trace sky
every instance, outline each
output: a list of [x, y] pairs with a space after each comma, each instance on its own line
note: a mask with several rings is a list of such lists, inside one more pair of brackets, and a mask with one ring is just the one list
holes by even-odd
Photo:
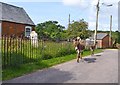
[[[43, 22], [51, 20], [58, 21], [59, 23], [67, 28], [68, 24], [68, 19], [70, 13], [71, 16], [71, 24], [73, 20], [75, 21], [79, 21], [80, 19], [84, 19], [88, 24], [89, 25], [88, 29], [93, 30], [95, 30], [96, 22], [96, 9], [97, 1], [99, 0], [1, 0], [1, 2], [3, 2], [17, 6], [24, 8], [25, 10], [31, 18], [36, 25], [39, 23], [43, 23]], [[110, 15], [114, 16], [113, 17], [113, 19], [112, 30], [114, 31], [118, 30], [118, 1], [120, 0], [100, 0], [100, 4], [99, 19], [99, 23], [98, 30], [108, 31], [110, 27]], [[113, 4], [113, 6], [109, 7], [105, 6], [110, 4]], [[101, 4], [104, 3], [104, 5]]]

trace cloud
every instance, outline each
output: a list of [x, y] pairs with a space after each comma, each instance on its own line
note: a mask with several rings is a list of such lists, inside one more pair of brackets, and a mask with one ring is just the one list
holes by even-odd
[[1, 2], [7, 2], [5, 3], [12, 2], [61, 2], [61, 0], [1, 0]]
[[[110, 29], [110, 24], [109, 23], [105, 23], [99, 22], [98, 25], [98, 30], [100, 30], [107, 31], [105, 30], [109, 31]], [[89, 27], [87, 27], [91, 30], [95, 30], [96, 26], [96, 22], [89, 22]], [[118, 30], [118, 24], [114, 24], [112, 27], [113, 32], [114, 31]]]
[[[102, 31], [109, 30], [109, 25], [105, 23], [99, 23], [98, 26], [98, 30], [104, 30]], [[89, 22], [89, 29], [94, 30], [95, 30], [96, 26], [96, 22]]]
[[[117, 30], [117, 26], [118, 27], [116, 23], [118, 23], [118, 1], [120, 0], [110, 0], [112, 1], [104, 0], [100, 0], [100, 4], [99, 19], [99, 25], [98, 29], [105, 30], [109, 30], [109, 25], [110, 15], [114, 16], [113, 17], [113, 30]], [[95, 29], [95, 23], [93, 22], [96, 22], [96, 7], [98, 0], [93, 0], [92, 2], [91, 0], [91, 5], [89, 9], [90, 10], [89, 15], [90, 29]], [[105, 6], [110, 4], [113, 4], [113, 6], [109, 7]], [[107, 5], [102, 5], [102, 3], [105, 3]]]
[[80, 7], [84, 7], [88, 4], [84, 1], [86, 0], [62, 0], [63, 4], [67, 6], [76, 6]]
[[91, 0], [91, 4], [92, 6], [97, 4], [98, 0]]
[[[109, 0], [111, 1], [105, 0], [100, 0], [100, 4], [99, 19], [99, 24], [98, 29], [103, 30], [109, 30], [109, 25], [110, 15], [114, 16], [113, 17], [113, 28], [115, 31], [117, 27], [118, 26], [114, 24], [118, 23], [118, 14], [117, 16], [118, 12], [118, 1], [120, 0]], [[84, 7], [88, 8], [85, 10], [88, 11], [88, 14], [86, 14], [85, 13], [86, 17], [90, 17], [88, 19], [89, 26], [89, 30], [90, 29], [94, 30], [96, 26], [96, 6], [98, 2], [98, 0], [63, 0], [63, 4], [67, 6], [79, 6], [81, 10], [83, 6]], [[113, 4], [113, 6], [109, 7], [106, 6], [110, 4]], [[105, 5], [102, 5], [103, 2]]]
[[79, 0], [63, 0], [63, 4], [66, 5], [74, 6], [77, 5], [81, 4], [81, 1]]
[[119, 2], [119, 0], [108, 0], [110, 1], [106, 0], [100, 0], [104, 3], [109, 4], [115, 4]]
[[89, 29], [90, 29], [94, 30], [96, 25], [96, 22], [90, 22], [88, 23]]

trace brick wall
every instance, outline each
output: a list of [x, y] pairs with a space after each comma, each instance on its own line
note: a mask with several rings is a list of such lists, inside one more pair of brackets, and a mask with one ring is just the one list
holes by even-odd
[[97, 48], [102, 48], [102, 40], [97, 40]]
[[101, 40], [97, 40], [97, 48], [108, 48], [109, 46], [109, 36], [108, 35]]
[[10, 35], [14, 34], [18, 36], [22, 34], [24, 34], [25, 30], [25, 26], [31, 26], [33, 30], [34, 26], [23, 24], [16, 23], [12, 22], [2, 21], [2, 35]]
[[109, 47], [109, 36], [105, 36], [107, 37], [103, 38], [102, 43], [102, 48], [105, 48]]

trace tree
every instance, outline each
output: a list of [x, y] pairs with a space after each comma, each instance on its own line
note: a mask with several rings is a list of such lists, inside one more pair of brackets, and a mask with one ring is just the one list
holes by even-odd
[[68, 34], [69, 38], [73, 38], [79, 36], [82, 38], [80, 39], [85, 39], [89, 37], [90, 36], [89, 32], [90, 32], [88, 29], [88, 23], [82, 19], [83, 20], [77, 21], [75, 21], [69, 25], [68, 30]]
[[52, 40], [59, 40], [61, 37], [61, 33], [65, 27], [61, 25], [59, 25], [57, 21], [46, 21], [46, 22], [38, 24], [36, 27], [36, 31], [38, 34], [39, 38], [46, 38]]
[[119, 31], [115, 31], [117, 32], [114, 32], [113, 37], [113, 38], [117, 41], [115, 42], [120, 44], [120, 32]]
[[61, 32], [61, 39], [63, 40], [67, 40], [68, 34], [67, 33], [68, 31], [67, 30], [63, 30], [63, 32]]
[[45, 24], [43, 23], [39, 23], [41, 24], [37, 24], [37, 27], [36, 25], [35, 29], [38, 34], [38, 38], [40, 39], [44, 37], [42, 36], [45, 36], [44, 29], [45, 31]]

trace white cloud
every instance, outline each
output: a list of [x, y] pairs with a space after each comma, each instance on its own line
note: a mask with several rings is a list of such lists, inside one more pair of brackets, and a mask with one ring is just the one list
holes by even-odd
[[85, 0], [62, 0], [63, 4], [69, 6], [78, 6], [85, 7], [86, 5], [86, 4]]
[[[107, 31], [105, 30], [109, 31], [110, 29], [110, 24], [109, 23], [105, 23], [99, 22], [98, 25], [98, 30], [100, 30]], [[96, 22], [89, 22], [89, 29], [91, 30], [95, 30], [96, 26]], [[118, 30], [118, 24], [114, 24], [112, 27], [112, 29], [113, 31]]]
[[[110, 15], [114, 16], [113, 17], [113, 28], [115, 31], [117, 27], [118, 26], [114, 24], [117, 23], [118, 23], [118, 14], [117, 16], [118, 12], [118, 1], [120, 0], [100, 0], [100, 4], [99, 19], [99, 24], [98, 29], [101, 30], [109, 30], [109, 25]], [[88, 19], [89, 25], [89, 29], [90, 29], [94, 30], [96, 26], [96, 6], [98, 2], [98, 0], [88, 0], [90, 1], [86, 0], [63, 0], [64, 5], [72, 6], [76, 6], [85, 7], [87, 6], [88, 10], [87, 8], [88, 14], [86, 15], [85, 13], [86, 17], [90, 17]], [[113, 6], [109, 7], [106, 6], [111, 4], [113, 4]], [[106, 4], [107, 5], [102, 5], [102, 3]]]
[[94, 22], [89, 22], [88, 24], [90, 29], [95, 29], [96, 23]]
[[[98, 26], [98, 30], [104, 30], [102, 31], [109, 30], [109, 25], [105, 23], [99, 23]], [[95, 30], [96, 26], [96, 22], [89, 22], [89, 29], [94, 30]]]
[[120, 1], [118, 0], [108, 0], [110, 1], [106, 0], [101, 0], [103, 3], [112, 4], [118, 3]]
[[12, 2], [61, 2], [61, 0], [1, 0], [1, 2], [7, 2], [5, 3]]
[[[111, 1], [105, 0], [100, 0], [100, 4], [99, 19], [99, 25], [98, 29], [103, 30], [109, 30], [109, 25], [110, 15], [114, 16], [113, 17], [113, 30], [117, 30], [117, 26], [118, 27], [116, 23], [118, 23], [118, 1], [120, 0], [109, 0]], [[91, 0], [91, 5], [89, 9], [90, 10], [89, 15], [90, 29], [95, 29], [95, 23], [92, 22], [96, 22], [96, 7], [98, 0], [93, 0], [92, 2]], [[109, 7], [105, 6], [110, 4], [113, 4], [113, 6]], [[102, 3], [105, 3], [107, 5], [102, 5]]]
[[98, 1], [99, 0], [92, 0], [91, 3], [91, 5], [96, 5]]
[[77, 5], [81, 3], [81, 1], [79, 0], [74, 0], [76, 1], [72, 0], [63, 0], [63, 3], [66, 5]]

